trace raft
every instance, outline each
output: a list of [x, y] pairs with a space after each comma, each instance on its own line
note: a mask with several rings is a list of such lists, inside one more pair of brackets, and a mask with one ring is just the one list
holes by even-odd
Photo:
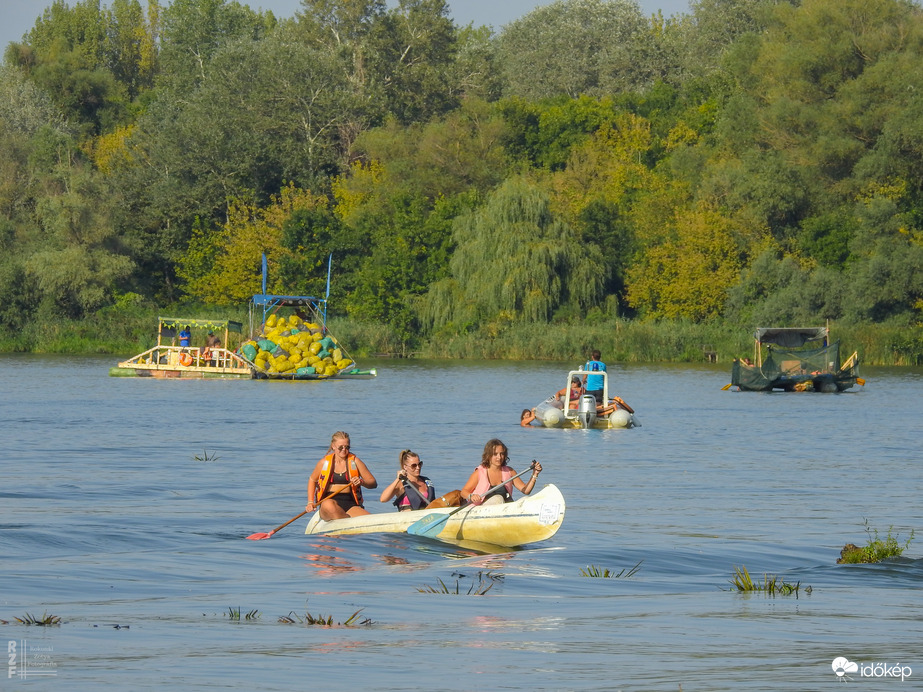
[[607, 372], [593, 372], [581, 370], [575, 370], [568, 373], [564, 391], [568, 389], [573, 378], [582, 378], [589, 375], [601, 376], [603, 380], [604, 401], [609, 402], [609, 406], [615, 409], [604, 415], [597, 414], [597, 404], [594, 396], [585, 394], [581, 396], [575, 408], [564, 408], [565, 403], [552, 396], [536, 405], [534, 409], [536, 420], [548, 428], [606, 429], [617, 428], [628, 428], [640, 426], [633, 413], [619, 397], [609, 396]]
[[409, 526], [430, 514], [451, 514], [443, 529], [435, 538], [449, 543], [472, 542], [511, 548], [546, 540], [555, 534], [563, 522], [565, 511], [565, 501], [559, 489], [550, 483], [537, 492], [510, 503], [467, 506], [463, 508], [441, 508], [399, 512], [381, 513], [328, 521], [322, 520], [316, 511], [305, 529], [305, 535], [344, 535], [378, 533], [406, 533]]

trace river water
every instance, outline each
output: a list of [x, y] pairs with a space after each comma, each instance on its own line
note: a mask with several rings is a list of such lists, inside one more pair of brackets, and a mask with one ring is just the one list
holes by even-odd
[[[122, 689], [323, 690], [803, 690], [827, 688], [844, 679], [882, 689], [919, 688], [923, 675], [923, 564], [920, 541], [912, 542], [902, 558], [875, 565], [835, 565], [844, 543], [867, 544], [869, 530], [896, 534], [901, 543], [923, 528], [921, 426], [923, 369], [864, 368], [867, 385], [844, 394], [759, 394], [720, 390], [729, 380], [729, 366], [610, 366], [611, 389], [634, 407], [642, 426], [631, 430], [553, 430], [518, 427], [518, 413], [565, 385], [568, 363], [388, 361], [360, 363], [380, 371], [376, 380], [307, 382], [161, 381], [107, 377], [115, 357], [76, 358], [0, 355], [0, 423], [4, 434], [0, 477], [0, 622], [0, 640], [14, 651], [0, 689]], [[440, 492], [462, 486], [491, 436], [505, 440], [517, 471], [536, 458], [545, 467], [539, 482], [557, 484], [567, 500], [565, 523], [553, 539], [517, 551], [484, 554], [411, 536], [306, 537], [303, 518], [263, 542], [243, 540], [250, 533], [271, 530], [303, 510], [308, 472], [341, 428], [383, 486], [394, 477], [400, 448], [416, 450]], [[745, 567], [756, 580], [768, 574], [800, 586], [797, 594], [772, 596], [730, 590], [735, 567]], [[25, 615], [61, 617], [58, 626], [22, 626]], [[304, 625], [307, 615], [344, 623], [358, 610], [355, 626]], [[371, 490], [365, 497], [371, 511], [394, 511]], [[840, 656], [858, 666], [839, 678], [831, 665]], [[595, 568], [621, 577], [584, 576]]]

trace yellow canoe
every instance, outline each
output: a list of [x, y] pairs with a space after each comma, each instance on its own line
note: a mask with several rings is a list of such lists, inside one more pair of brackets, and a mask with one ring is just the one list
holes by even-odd
[[306, 535], [340, 535], [384, 532], [406, 533], [408, 527], [428, 514], [447, 514], [454, 511], [447, 521], [444, 528], [435, 538], [449, 542], [470, 541], [505, 547], [514, 547], [546, 540], [555, 534], [563, 522], [565, 511], [565, 501], [559, 489], [551, 483], [537, 492], [511, 503], [466, 507], [458, 511], [454, 508], [427, 509], [415, 511], [380, 513], [357, 517], [327, 521], [322, 520], [316, 511], [306, 527]]

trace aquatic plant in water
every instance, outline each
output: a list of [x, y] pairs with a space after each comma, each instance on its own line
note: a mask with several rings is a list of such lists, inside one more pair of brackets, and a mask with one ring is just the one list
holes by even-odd
[[877, 563], [887, 558], [898, 557], [907, 549], [914, 538], [914, 533], [912, 529], [909, 537], [902, 546], [898, 541], [897, 535], [892, 535], [893, 526], [889, 527], [888, 533], [884, 540], [880, 539], [878, 529], [870, 529], [867, 518], [864, 522], [869, 543], [863, 548], [850, 543], [846, 544], [841, 552], [841, 556], [836, 562], [840, 564]]
[[[241, 621], [241, 610], [239, 606], [238, 608], [228, 607], [228, 617], [234, 621]], [[244, 620], [253, 620], [260, 617], [258, 609], [254, 609], [244, 614]]]
[[203, 452], [203, 456], [194, 455], [194, 460], [207, 462], [210, 461], [215, 461], [219, 459], [218, 455], [213, 453], [211, 457], [209, 455], [206, 448]]
[[[745, 566], [738, 567], [734, 566], [735, 576], [728, 582], [740, 592], [763, 592], [769, 595], [798, 595], [800, 588], [800, 581], [794, 584], [785, 581], [774, 575], [765, 574], [762, 581], [754, 581]], [[809, 585], [804, 591], [811, 594], [812, 589]]]
[[[476, 584], [472, 578], [472, 583], [463, 595], [485, 595], [499, 581], [503, 580], [504, 576], [500, 574], [495, 574], [489, 571], [487, 572], [478, 572]], [[461, 580], [467, 578], [465, 574], [453, 573], [452, 576], [456, 578], [454, 590], [444, 582], [441, 578], [437, 578], [438, 587], [428, 586], [420, 587], [416, 590], [421, 593], [442, 594], [449, 594], [460, 595], [463, 593], [460, 585]]]
[[301, 616], [292, 611], [287, 615], [279, 617], [278, 622], [285, 624], [317, 625], [326, 627], [341, 626], [349, 627], [359, 625], [370, 625], [374, 623], [369, 617], [357, 622], [359, 614], [363, 609], [359, 609], [352, 614], [344, 623], [334, 623], [332, 615], [328, 616], [321, 615], [315, 616], [307, 612]]
[[643, 560], [641, 560], [636, 565], [629, 569], [623, 569], [618, 573], [613, 573], [607, 568], [600, 570], [597, 566], [589, 565], [584, 569], [580, 569], [580, 576], [598, 578], [629, 578], [635, 575], [639, 570]]
[[28, 625], [46, 626], [59, 625], [61, 624], [61, 617], [44, 613], [42, 618], [36, 618], [27, 612], [22, 618], [18, 617], [13, 618], [21, 624]]

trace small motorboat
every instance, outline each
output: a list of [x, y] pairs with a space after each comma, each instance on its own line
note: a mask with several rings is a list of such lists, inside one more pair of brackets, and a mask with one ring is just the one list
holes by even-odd
[[572, 407], [565, 408], [566, 402], [552, 396], [538, 404], [534, 409], [536, 418], [544, 427], [555, 428], [629, 428], [640, 425], [635, 418], [633, 410], [618, 396], [609, 397], [607, 372], [575, 370], [568, 373], [565, 390], [569, 389], [571, 381], [575, 378], [582, 378], [588, 375], [594, 375], [603, 377], [603, 399], [610, 403], [605, 407], [598, 407], [594, 395], [583, 394]]

